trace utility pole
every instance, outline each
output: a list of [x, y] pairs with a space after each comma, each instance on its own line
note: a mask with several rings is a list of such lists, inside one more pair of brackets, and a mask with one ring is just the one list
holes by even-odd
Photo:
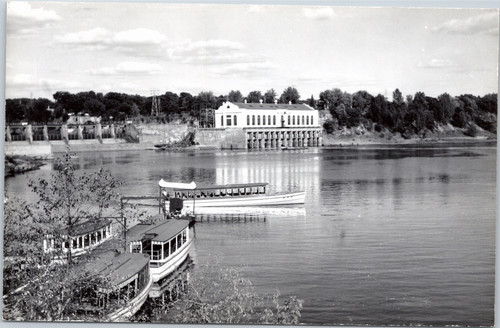
[[152, 102], [152, 107], [151, 116], [158, 116], [160, 111], [160, 105], [158, 97], [157, 99], [157, 94], [158, 90], [151, 90]]

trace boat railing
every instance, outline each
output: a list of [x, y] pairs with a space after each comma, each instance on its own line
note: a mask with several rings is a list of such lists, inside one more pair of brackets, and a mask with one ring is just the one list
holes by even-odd
[[200, 199], [222, 197], [233, 197], [255, 195], [261, 195], [266, 194], [266, 185], [259, 185], [257, 186], [240, 186], [242, 187], [224, 186], [212, 187], [204, 189], [204, 188], [195, 189], [192, 191], [187, 191], [173, 190], [173, 193], [167, 192], [166, 195], [166, 200], [169, 200], [170, 198], [193, 199]]

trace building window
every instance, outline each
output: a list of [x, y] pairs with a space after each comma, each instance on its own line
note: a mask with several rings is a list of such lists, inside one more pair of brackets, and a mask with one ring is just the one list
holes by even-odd
[[227, 115], [226, 117], [227, 121], [227, 126], [231, 126], [231, 115]]
[[262, 117], [262, 124], [265, 125], [266, 125], [266, 118], [264, 114]]
[[268, 125], [271, 125], [271, 117], [272, 116], [268, 115]]
[[290, 125], [290, 120], [291, 120], [290, 116], [288, 116], [288, 125]]
[[224, 126], [224, 118], [222, 114], [221, 117], [221, 126]]
[[252, 125], [255, 125], [255, 115], [252, 115]]
[[296, 123], [295, 118], [295, 114], [292, 119], [292, 123], [293, 121], [292, 125], [295, 125]]
[[250, 117], [251, 116], [247, 115], [247, 126], [251, 125], [250, 124]]
[[273, 118], [273, 125], [276, 125], [276, 115], [274, 115]]
[[313, 119], [313, 116], [311, 116], [311, 125], [314, 125], [313, 121], [314, 123]]
[[237, 116], [235, 115], [234, 114], [233, 119], [234, 126], [237, 126]]
[[305, 123], [304, 115], [302, 115], [302, 125], [306, 124]]
[[309, 116], [307, 116], [306, 119], [306, 124], [309, 125]]
[[257, 125], [260, 125], [261, 124], [260, 119], [260, 115], [258, 115], [257, 118]]

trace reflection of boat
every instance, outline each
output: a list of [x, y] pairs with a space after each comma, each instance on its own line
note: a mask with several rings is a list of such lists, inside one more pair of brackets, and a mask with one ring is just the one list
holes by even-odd
[[241, 214], [245, 215], [284, 216], [303, 216], [306, 212], [304, 206], [298, 207], [294, 206], [272, 207], [250, 207], [204, 207], [197, 210], [197, 214], [226, 215], [224, 214], [237, 215]]
[[189, 228], [190, 224], [190, 220], [174, 219], [163, 220], [153, 224], [140, 224], [133, 226], [127, 233], [130, 241], [130, 252], [147, 254], [150, 260], [150, 272], [154, 283], [161, 279], [169, 274], [182, 264], [187, 257], [193, 240], [192, 233]]
[[190, 184], [165, 182], [162, 178], [159, 183], [160, 189], [160, 196], [162, 204], [166, 207], [170, 199], [175, 198], [183, 199], [187, 208], [192, 207], [191, 209], [203, 207], [230, 207], [253, 206], [269, 206], [286, 205], [303, 204], [305, 201], [305, 192], [300, 192], [286, 193], [270, 195], [266, 193], [266, 189], [267, 183], [228, 184], [226, 185], [216, 185], [204, 187], [197, 187], [195, 183], [191, 182]]

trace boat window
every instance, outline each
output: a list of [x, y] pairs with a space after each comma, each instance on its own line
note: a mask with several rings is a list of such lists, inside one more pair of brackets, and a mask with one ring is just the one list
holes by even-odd
[[183, 243], [186, 243], [187, 239], [187, 235], [186, 231], [183, 231], [182, 234]]
[[72, 247], [74, 248], [78, 248], [77, 239], [72, 239]]
[[151, 241], [149, 240], [143, 240], [142, 243], [142, 253], [147, 254], [151, 257], [152, 253]]
[[177, 245], [179, 249], [182, 245], [182, 237], [183, 236], [179, 235], [175, 238], [177, 238]]
[[153, 247], [152, 260], [161, 260], [161, 255], [162, 245], [158, 244], [153, 244]]
[[133, 243], [135, 244], [131, 244], [131, 253], [141, 253], [141, 245], [139, 244]]
[[177, 247], [176, 243], [176, 239], [174, 238], [175, 239], [171, 239], [170, 244], [170, 246], [171, 254], [175, 252], [177, 248], [176, 245]]
[[168, 242], [163, 244], [163, 248], [164, 258], [166, 258], [170, 255], [169, 250], [169, 244]]
[[89, 235], [85, 235], [84, 238], [84, 247], [86, 247], [90, 246], [90, 240]]

